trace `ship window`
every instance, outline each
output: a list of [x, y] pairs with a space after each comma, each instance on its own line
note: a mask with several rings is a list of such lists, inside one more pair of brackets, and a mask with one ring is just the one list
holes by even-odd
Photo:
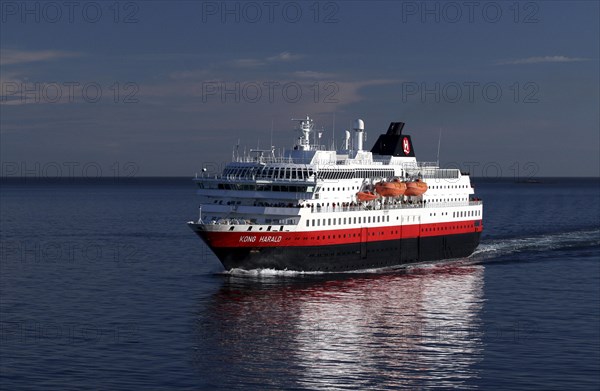
[[334, 217], [333, 221], [333, 225], [336, 225], [336, 220]]
[[321, 220], [319, 219], [317, 219], [317, 226], [320, 226], [321, 222]]
[[306, 222], [306, 226], [309, 227], [310, 226], [310, 222], [308, 219]]
[[268, 226], [267, 229], [267, 231], [271, 231], [271, 226]]
[[341, 218], [338, 218], [338, 225], [339, 225], [343, 224], [341, 222]]
[[327, 222], [327, 225], [332, 225], [331, 218], [329, 218]]
[[355, 225], [357, 222], [357, 221], [356, 217], [354, 217], [353, 222]]

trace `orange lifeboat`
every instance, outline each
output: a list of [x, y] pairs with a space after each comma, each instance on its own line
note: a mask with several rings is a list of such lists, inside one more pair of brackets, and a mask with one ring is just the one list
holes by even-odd
[[396, 187], [396, 188], [400, 190], [402, 192], [398, 195], [404, 195], [407, 188], [407, 187], [406, 183], [402, 182], [398, 179], [394, 179], [392, 182]]
[[426, 183], [421, 181], [417, 179], [416, 181], [406, 183], [407, 188], [404, 194], [408, 196], [419, 196], [423, 194], [427, 191], [428, 187]]
[[373, 192], [367, 191], [361, 191], [363, 192], [358, 192], [356, 195], [358, 200], [361, 201], [371, 201], [378, 198], [378, 195], [374, 194]]
[[381, 182], [377, 183], [375, 187], [377, 192], [381, 195], [385, 197], [397, 197], [403, 195], [406, 189], [406, 185], [402, 182], [396, 180], [391, 182]]

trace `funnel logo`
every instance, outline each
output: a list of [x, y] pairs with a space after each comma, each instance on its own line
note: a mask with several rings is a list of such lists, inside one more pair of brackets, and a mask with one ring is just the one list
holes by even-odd
[[404, 137], [403, 140], [403, 151], [405, 154], [406, 155], [410, 154], [410, 146], [409, 139], [406, 137]]

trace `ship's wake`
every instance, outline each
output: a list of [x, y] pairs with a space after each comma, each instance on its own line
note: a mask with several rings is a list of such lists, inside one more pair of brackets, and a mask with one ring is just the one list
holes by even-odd
[[224, 274], [238, 277], [261, 278], [296, 277], [326, 275], [330, 274], [377, 273], [384, 273], [401, 271], [409, 273], [417, 273], [451, 265], [458, 266], [465, 265], [484, 264], [509, 255], [527, 252], [541, 252], [600, 246], [600, 229], [591, 229], [589, 230], [573, 231], [514, 238], [483, 240], [473, 254], [467, 258], [452, 259], [390, 267], [359, 270], [355, 271], [339, 272], [304, 271], [266, 269], [254, 269], [250, 270], [238, 269], [223, 272]]
[[254, 269], [249, 270], [234, 268], [228, 271], [224, 271], [223, 274], [236, 276], [239, 277], [262, 278], [283, 277], [297, 277], [313, 275], [320, 275], [327, 274], [327, 272], [317, 271], [304, 271], [284, 270], [280, 270], [268, 268]]
[[600, 229], [592, 229], [588, 230], [573, 231], [516, 238], [483, 240], [470, 258], [482, 259], [524, 252], [537, 252], [578, 248], [600, 246]]

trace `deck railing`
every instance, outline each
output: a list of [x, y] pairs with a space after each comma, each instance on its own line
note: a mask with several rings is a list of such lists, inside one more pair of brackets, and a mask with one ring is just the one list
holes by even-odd
[[436, 208], [459, 207], [481, 205], [484, 203], [480, 200], [473, 200], [466, 202], [448, 202], [444, 203], [436, 202], [438, 203], [428, 202], [417, 202], [409, 203], [405, 202], [399, 203], [391, 203], [377, 204], [369, 203], [365, 205], [361, 204], [353, 204], [347, 205], [336, 203], [336, 206], [330, 205], [310, 206], [311, 211], [315, 213], [351, 212], [352, 211], [383, 210], [410, 209], [419, 208]]

